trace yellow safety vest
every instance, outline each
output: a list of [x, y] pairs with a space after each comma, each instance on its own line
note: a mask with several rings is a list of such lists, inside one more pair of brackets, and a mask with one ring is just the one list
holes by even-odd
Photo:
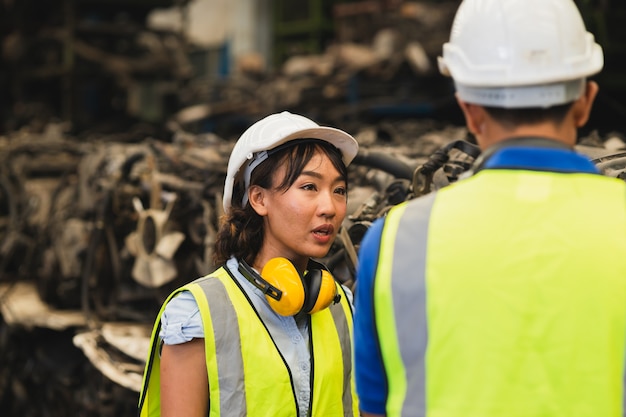
[[432, 194], [394, 207], [385, 220], [374, 287], [375, 317], [388, 385], [387, 416], [489, 417], [622, 417], [623, 409], [626, 344], [626, 188], [623, 181], [595, 174], [499, 170], [486, 170]]
[[[140, 417], [160, 417], [159, 340], [160, 319], [166, 304], [174, 295], [184, 290], [190, 290], [198, 304], [204, 328], [207, 372], [210, 392], [210, 405], [209, 416], [298, 416], [298, 410], [290, 371], [265, 326], [243, 291], [225, 268], [220, 268], [209, 276], [203, 277], [173, 292], [163, 305], [154, 326], [149, 357], [145, 367], [143, 387], [139, 402]], [[312, 355], [312, 407], [310, 415], [322, 417], [333, 416], [358, 416], [358, 406], [353, 381], [351, 355], [352, 311], [345, 294], [341, 288], [341, 302], [311, 315], [310, 336]]]

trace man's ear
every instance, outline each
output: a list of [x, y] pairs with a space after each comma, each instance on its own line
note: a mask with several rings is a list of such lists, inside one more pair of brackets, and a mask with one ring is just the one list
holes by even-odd
[[595, 99], [599, 90], [599, 87], [597, 83], [593, 81], [588, 81], [586, 87], [585, 91], [581, 97], [577, 100], [575, 102], [573, 106], [573, 116], [577, 127], [579, 128], [584, 126], [587, 122], [589, 118], [592, 108]]
[[267, 215], [268, 210], [266, 204], [265, 194], [267, 190], [257, 185], [252, 185], [247, 189], [248, 195], [249, 203], [253, 209], [257, 212], [258, 215], [263, 216]]
[[485, 114], [484, 109], [480, 106], [475, 105], [461, 100], [457, 93], [456, 98], [457, 102], [463, 113], [466, 123], [468, 130], [473, 134], [478, 137], [480, 134], [484, 133], [482, 127], [484, 122]]

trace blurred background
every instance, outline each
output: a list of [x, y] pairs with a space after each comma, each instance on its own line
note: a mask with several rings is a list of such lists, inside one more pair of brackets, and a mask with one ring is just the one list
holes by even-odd
[[[354, 286], [354, 266], [361, 237], [371, 222], [395, 204], [449, 184], [470, 167], [478, 153], [457, 109], [452, 82], [439, 74], [436, 59], [447, 39], [459, 0], [0, 0], [0, 408], [6, 416], [134, 416], [152, 323], [164, 298], [176, 287], [212, 271], [211, 248], [221, 210], [221, 195], [228, 156], [236, 138], [255, 121], [273, 112], [289, 110], [354, 134], [362, 148], [350, 172], [349, 218], [325, 262], [344, 284]], [[596, 77], [601, 89], [589, 124], [581, 131], [579, 145], [607, 174], [624, 178], [624, 123], [626, 112], [626, 3], [615, 0], [576, 0], [588, 27], [605, 50], [605, 70]]]

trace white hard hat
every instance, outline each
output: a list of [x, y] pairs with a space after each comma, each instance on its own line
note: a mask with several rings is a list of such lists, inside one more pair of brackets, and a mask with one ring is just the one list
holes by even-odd
[[283, 112], [270, 115], [260, 120], [248, 128], [241, 136], [233, 148], [228, 165], [224, 188], [223, 203], [224, 211], [228, 211], [232, 204], [232, 195], [235, 181], [242, 168], [246, 167], [248, 177], [257, 164], [252, 164], [257, 158], [258, 153], [270, 150], [293, 139], [303, 138], [324, 140], [332, 144], [341, 151], [344, 164], [349, 165], [358, 152], [358, 142], [349, 134], [336, 128], [320, 126], [313, 121], [303, 116], [283, 111]]
[[464, 0], [459, 7], [453, 23], [450, 39], [443, 47], [443, 56], [438, 58], [441, 73], [452, 76], [461, 99], [468, 102], [495, 107], [546, 107], [566, 103], [576, 99], [584, 92], [585, 78], [599, 72], [604, 65], [602, 48], [596, 43], [592, 34], [586, 31], [581, 15], [573, 0]]

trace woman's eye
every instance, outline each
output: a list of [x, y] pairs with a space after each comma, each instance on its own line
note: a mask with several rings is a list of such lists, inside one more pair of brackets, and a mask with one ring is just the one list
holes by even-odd
[[312, 190], [312, 191], [316, 190], [316, 186], [313, 184], [304, 184], [302, 187], [302, 189], [307, 190]]
[[342, 195], [346, 195], [347, 191], [345, 187], [338, 187], [335, 189], [335, 193]]

